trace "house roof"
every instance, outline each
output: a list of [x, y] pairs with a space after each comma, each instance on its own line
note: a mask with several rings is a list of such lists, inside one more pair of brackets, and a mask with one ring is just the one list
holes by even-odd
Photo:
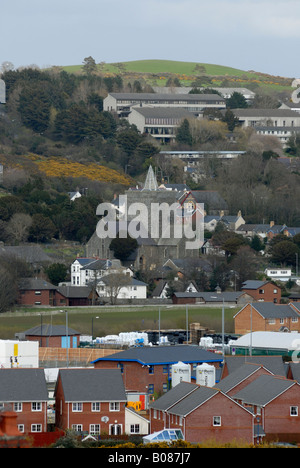
[[199, 385], [188, 382], [180, 382], [180, 383], [167, 392], [162, 396], [150, 404], [151, 408], [159, 410], [167, 410], [184, 398], [196, 389], [197, 389]]
[[169, 413], [174, 414], [180, 416], [185, 416], [200, 406], [220, 392], [218, 389], [209, 387], [202, 386], [198, 386], [198, 388], [193, 392], [186, 396], [186, 397], [170, 408]]
[[132, 361], [138, 362], [143, 365], [175, 364], [179, 362], [190, 363], [215, 362], [222, 362], [223, 357], [221, 356], [202, 349], [197, 346], [183, 345], [178, 345], [176, 346], [160, 346], [137, 348], [132, 348], [112, 355], [97, 359], [92, 362], [107, 361], [115, 361], [119, 362]]
[[262, 287], [266, 284], [268, 284], [268, 281], [263, 281], [249, 280], [245, 282], [244, 282], [242, 286], [242, 289], [247, 289], [256, 290]]
[[284, 363], [283, 364], [282, 356], [226, 356], [225, 359], [226, 366], [229, 374], [233, 372], [246, 363], [252, 363], [261, 365], [275, 375], [282, 376], [286, 376], [287, 369]]
[[299, 318], [300, 311], [298, 314], [294, 307], [292, 307], [289, 305], [275, 304], [272, 302], [256, 302], [252, 303], [252, 307], [265, 319], [278, 318]]
[[76, 335], [80, 335], [80, 332], [68, 327], [67, 329], [65, 325], [63, 325], [41, 324], [43, 325], [38, 325], [32, 328], [25, 331], [24, 334], [26, 336], [57, 336]]
[[246, 294], [242, 291], [238, 291], [236, 292], [223, 292], [219, 293], [207, 292], [176, 292], [175, 291], [174, 296], [178, 298], [203, 298], [203, 302], [209, 303], [207, 302], [214, 303], [225, 302], [237, 302], [238, 299], [244, 294]]
[[83, 369], [60, 369], [59, 374], [63, 388], [64, 396], [66, 402], [79, 401], [85, 402], [100, 401], [102, 402], [107, 401], [123, 402], [128, 400], [127, 399], [120, 369], [100, 369], [87, 368]]
[[281, 394], [286, 391], [293, 386], [298, 384], [294, 381], [288, 380], [284, 378], [270, 375], [262, 375], [248, 385], [243, 389], [231, 397], [236, 400], [241, 400], [245, 403], [261, 406], [265, 406]]
[[216, 387], [225, 393], [227, 393], [234, 388], [239, 384], [252, 375], [258, 371], [262, 366], [258, 364], [252, 363], [245, 363], [219, 382], [215, 387]]
[[[123, 286], [147, 286], [147, 284], [132, 277], [125, 274], [124, 275], [124, 282]], [[111, 278], [114, 278], [115, 275], [112, 273], [113, 274], [106, 275], [102, 277], [99, 281], [99, 283], [109, 284]]]
[[0, 369], [0, 402], [17, 402], [24, 401], [22, 402], [34, 401], [39, 402], [44, 401], [48, 401], [48, 394], [44, 371], [43, 369], [17, 368], [19, 369]]
[[[91, 295], [92, 287], [86, 286], [58, 286], [57, 290], [62, 296], [75, 299], [76, 298], [87, 298]], [[97, 294], [96, 290], [94, 294]]]
[[50, 283], [40, 278], [24, 278], [20, 280], [19, 285], [19, 289], [24, 290], [55, 290], [58, 288], [57, 287]]

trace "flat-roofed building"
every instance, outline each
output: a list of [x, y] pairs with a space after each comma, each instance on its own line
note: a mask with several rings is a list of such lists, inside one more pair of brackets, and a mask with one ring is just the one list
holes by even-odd
[[226, 102], [224, 98], [217, 94], [172, 94], [164, 93], [160, 94], [156, 93], [111, 93], [103, 100], [103, 105], [104, 111], [115, 112], [117, 113], [119, 117], [127, 117], [130, 113], [133, 106], [147, 106], [156, 107], [179, 108], [186, 110], [197, 116], [202, 115], [204, 110], [209, 108], [218, 109], [226, 109]]

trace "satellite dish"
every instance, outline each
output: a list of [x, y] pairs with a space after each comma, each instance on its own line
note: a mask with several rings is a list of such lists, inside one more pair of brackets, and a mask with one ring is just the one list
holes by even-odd
[[109, 417], [105, 416], [104, 415], [101, 419], [102, 422], [107, 423], [109, 421]]

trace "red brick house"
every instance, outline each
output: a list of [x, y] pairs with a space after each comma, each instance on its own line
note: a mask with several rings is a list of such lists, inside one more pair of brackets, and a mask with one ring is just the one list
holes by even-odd
[[137, 348], [133, 348], [108, 356], [93, 361], [94, 367], [103, 369], [114, 368], [120, 368], [122, 373], [125, 387], [127, 392], [135, 392], [150, 397], [157, 393], [167, 392], [171, 384], [171, 377], [172, 365], [176, 364], [180, 361], [190, 365], [194, 369], [198, 364], [209, 363], [219, 369], [223, 360], [222, 356], [202, 349], [196, 346], [182, 345], [176, 346], [160, 346]]
[[9, 407], [17, 414], [17, 425], [20, 433], [27, 434], [47, 431], [47, 412], [48, 394], [44, 371], [43, 369], [20, 368], [16, 369], [0, 369], [0, 404], [4, 409]]
[[257, 302], [245, 305], [241, 310], [234, 315], [234, 319], [235, 333], [241, 335], [252, 332], [259, 331], [295, 331], [300, 332], [300, 312], [296, 307], [291, 304], [285, 305], [281, 304], [277, 305], [272, 302]]
[[235, 401], [252, 411], [255, 419], [255, 425], [260, 426], [260, 434], [266, 437], [264, 438], [270, 441], [300, 442], [300, 387], [299, 383], [282, 377], [270, 375], [262, 375], [231, 397], [235, 400]]
[[18, 305], [25, 306], [59, 306], [63, 307], [72, 306], [87, 306], [95, 304], [99, 297], [98, 293], [92, 287], [86, 286], [83, 287], [79, 286], [55, 286], [48, 282], [40, 278], [25, 278], [19, 282], [19, 288]]
[[30, 278], [24, 278], [19, 284], [19, 291], [18, 304], [24, 306], [32, 306], [36, 305], [47, 306], [51, 306], [55, 305], [55, 298], [56, 288], [57, 287], [42, 279]]
[[127, 400], [121, 373], [119, 369], [95, 369], [91, 368], [79, 369], [69, 369], [60, 369], [56, 385], [55, 394], [56, 426], [61, 430], [72, 429], [79, 433], [86, 432], [95, 436], [105, 433], [111, 435], [117, 435], [125, 433], [125, 407]]
[[250, 280], [243, 283], [241, 290], [253, 297], [255, 301], [263, 302], [271, 302], [280, 304], [281, 298], [281, 290], [279, 287], [268, 281], [262, 281]]
[[177, 429], [181, 429], [185, 440], [191, 443], [202, 443], [209, 440], [214, 440], [219, 443], [227, 443], [235, 440], [243, 443], [252, 444], [254, 441], [254, 421], [253, 414], [247, 409], [233, 400], [218, 389], [214, 388], [205, 387], [186, 382], [181, 382], [160, 398], [151, 403], [150, 414], [151, 433], [167, 428]]

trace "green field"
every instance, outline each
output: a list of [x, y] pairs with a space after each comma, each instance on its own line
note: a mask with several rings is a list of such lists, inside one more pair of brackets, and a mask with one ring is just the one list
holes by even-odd
[[[147, 306], [129, 306], [109, 307], [103, 306], [101, 307], [79, 308], [68, 308], [68, 326], [84, 334], [91, 335], [93, 317], [93, 337], [127, 332], [159, 329], [159, 307]], [[186, 306], [160, 306], [160, 329], [186, 329], [186, 316], [189, 323], [199, 323], [203, 326], [220, 333], [222, 329], [222, 309], [202, 306], [189, 306], [186, 313]], [[21, 309], [11, 313], [0, 314], [0, 339], [15, 339], [15, 333], [22, 332], [39, 325], [44, 324], [62, 325], [66, 323], [66, 314], [61, 312], [57, 309], [27, 308], [29, 309]], [[225, 333], [234, 333], [233, 316], [239, 309], [225, 308]]]

